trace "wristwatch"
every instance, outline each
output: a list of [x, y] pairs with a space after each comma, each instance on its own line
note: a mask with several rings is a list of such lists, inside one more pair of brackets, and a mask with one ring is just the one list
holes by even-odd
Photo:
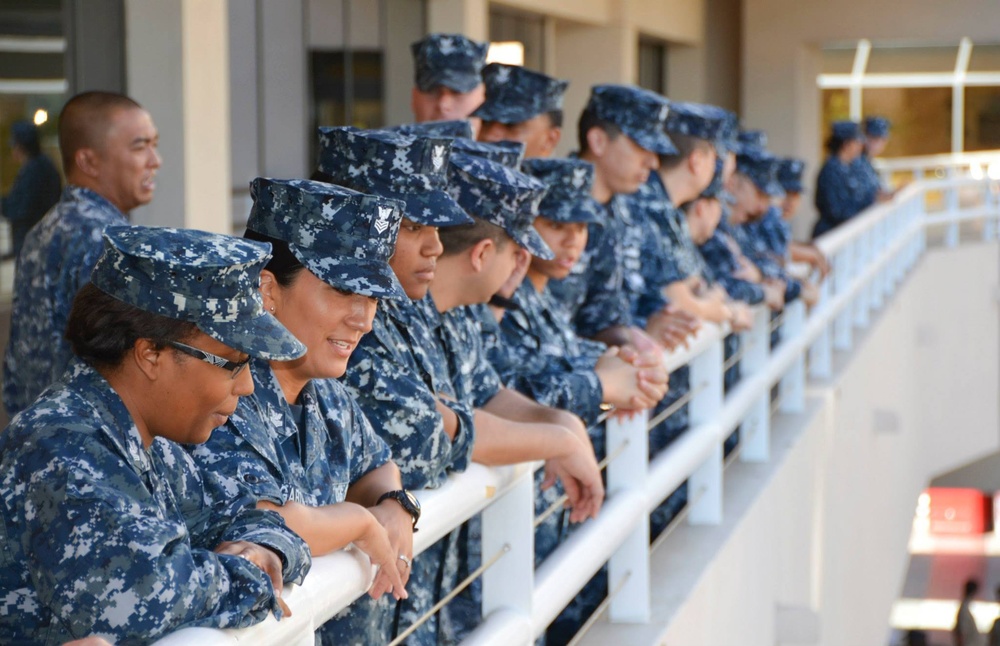
[[381, 495], [377, 501], [376, 506], [380, 504], [387, 499], [392, 499], [399, 503], [407, 513], [411, 515], [413, 522], [413, 532], [418, 531], [416, 526], [421, 514], [421, 508], [418, 500], [410, 491], [403, 489], [386, 492]]

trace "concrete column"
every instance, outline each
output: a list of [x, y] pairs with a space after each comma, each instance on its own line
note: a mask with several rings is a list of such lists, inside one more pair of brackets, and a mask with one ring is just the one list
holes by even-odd
[[220, 0], [126, 0], [127, 92], [150, 112], [160, 132], [160, 148], [163, 162], [153, 203], [134, 212], [133, 221], [138, 224], [193, 228], [226, 233], [231, 232], [230, 186], [231, 182], [229, 118], [228, 19], [227, 2]]

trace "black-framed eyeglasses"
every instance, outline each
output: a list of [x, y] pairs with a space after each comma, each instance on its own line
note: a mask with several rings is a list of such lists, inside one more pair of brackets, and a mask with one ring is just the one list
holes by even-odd
[[230, 378], [234, 379], [244, 370], [251, 360], [249, 356], [244, 360], [237, 362], [230, 361], [222, 357], [194, 347], [175, 341], [167, 341], [166, 344], [179, 351], [190, 356], [210, 364], [224, 369], [230, 372]]

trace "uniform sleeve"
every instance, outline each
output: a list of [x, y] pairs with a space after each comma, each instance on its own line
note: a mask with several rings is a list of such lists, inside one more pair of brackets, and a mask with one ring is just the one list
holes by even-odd
[[375, 433], [374, 429], [356, 401], [349, 397], [345, 397], [345, 405], [349, 406], [351, 411], [351, 461], [350, 466], [352, 483], [390, 460], [391, 454], [388, 444]]
[[[77, 638], [96, 633], [111, 635], [122, 641], [148, 641], [170, 631], [189, 626], [237, 627], [251, 625], [264, 619], [272, 609], [279, 613], [271, 585], [263, 571], [247, 561], [194, 546], [183, 518], [172, 516], [161, 507], [126, 493], [146, 490], [138, 475], [116, 455], [93, 441], [79, 442], [62, 434], [39, 439], [33, 465], [26, 465], [32, 476], [25, 485], [23, 534], [19, 537], [40, 602]], [[243, 519], [229, 523], [234, 529], [264, 526], [266, 521], [251, 522]]]
[[192, 544], [208, 551], [227, 541], [245, 541], [269, 547], [282, 558], [284, 582], [301, 583], [311, 564], [311, 555], [305, 542], [287, 527], [278, 513], [256, 509], [257, 496], [244, 489], [232, 496], [225, 482], [216, 472], [200, 469], [192, 458], [180, 446], [160, 439], [157, 443], [158, 458], [163, 462], [163, 468], [159, 470], [169, 482], [189, 528]]
[[587, 246], [590, 259], [585, 275], [586, 295], [574, 318], [574, 324], [581, 337], [593, 338], [606, 329], [617, 326], [630, 324], [630, 304], [622, 287], [624, 278], [620, 250], [614, 245], [619, 225], [609, 217], [604, 226], [597, 224], [589, 224], [589, 237]]
[[446, 434], [436, 406], [437, 396], [418, 372], [414, 364], [393, 347], [384, 324], [377, 318], [373, 331], [365, 335], [354, 352], [343, 382], [354, 397], [375, 431], [389, 446], [394, 461], [401, 470], [404, 488], [415, 489], [441, 486], [450, 471], [465, 471], [470, 461], [474, 436], [471, 409], [458, 403], [445, 402], [459, 417], [459, 430], [453, 440]]
[[838, 172], [832, 164], [828, 164], [823, 167], [817, 180], [815, 199], [815, 205], [821, 217], [830, 221], [840, 223], [855, 215], [863, 209], [859, 197], [851, 187], [849, 180], [849, 173]]
[[710, 268], [716, 281], [724, 288], [731, 298], [753, 304], [761, 303], [764, 299], [763, 289], [757, 284], [737, 278], [732, 274], [737, 264], [734, 255], [718, 231], [708, 240], [698, 248], [706, 263]]

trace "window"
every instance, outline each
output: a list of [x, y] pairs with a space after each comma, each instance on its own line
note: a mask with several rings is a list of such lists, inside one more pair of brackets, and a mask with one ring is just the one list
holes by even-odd
[[[911, 44], [873, 43], [861, 39], [853, 51], [840, 45], [822, 51], [822, 70], [817, 82], [824, 97], [822, 101], [824, 131], [828, 131], [829, 123], [839, 118], [859, 119], [868, 115], [884, 115], [893, 121], [893, 132], [884, 157], [923, 155], [1000, 148], [1000, 45], [988, 43], [975, 44], [965, 37], [956, 45], [915, 46]], [[845, 114], [842, 98], [846, 95], [848, 106]], [[854, 54], [848, 67], [848, 52]]]
[[523, 44], [524, 50], [524, 67], [540, 71], [545, 71], [545, 18], [539, 15], [507, 9], [491, 8], [489, 14], [489, 38], [491, 42], [519, 42]]
[[638, 74], [637, 85], [663, 95], [667, 95], [667, 47], [665, 43], [645, 38], [640, 38], [638, 46]]

